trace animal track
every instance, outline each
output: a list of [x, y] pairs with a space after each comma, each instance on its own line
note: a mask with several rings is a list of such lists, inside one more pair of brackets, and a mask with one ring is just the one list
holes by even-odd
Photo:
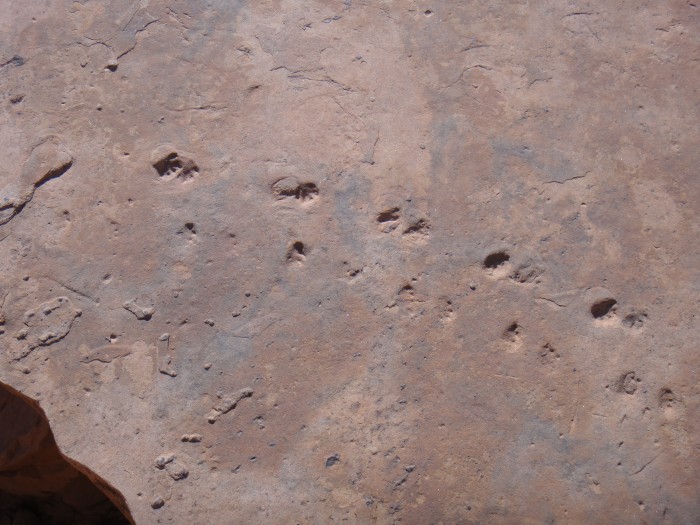
[[443, 325], [449, 324], [455, 317], [453, 305], [451, 299], [444, 299], [444, 306], [442, 307], [442, 311], [440, 316], [440, 320]]
[[521, 326], [517, 322], [513, 322], [504, 332], [503, 336], [507, 340], [514, 342], [519, 338], [521, 331]]
[[166, 181], [177, 178], [185, 182], [189, 181], [199, 174], [199, 168], [193, 160], [184, 156], [181, 156], [171, 148], [167, 147], [161, 147], [153, 153], [152, 157], [154, 158], [153, 165], [161, 180]]
[[340, 456], [337, 452], [327, 458], [325, 462], [325, 466], [326, 468], [331, 467], [336, 464], [340, 462]]
[[400, 207], [394, 207], [379, 213], [377, 217], [377, 222], [381, 223], [390, 222], [396, 221], [400, 219]]
[[299, 185], [296, 194], [296, 198], [302, 201], [310, 201], [319, 195], [319, 190], [315, 183], [303, 183]]
[[298, 200], [303, 203], [309, 203], [315, 200], [319, 194], [319, 190], [316, 184], [312, 182], [299, 183], [297, 177], [286, 177], [279, 180], [272, 185], [273, 192], [276, 196], [277, 200], [281, 200], [291, 198]]
[[[361, 267], [357, 268], [352, 268], [347, 270], [346, 273], [346, 277], [350, 280], [352, 280], [356, 278], [361, 274], [363, 273], [364, 269], [364, 267]], [[349, 263], [343, 263], [347, 265]]]
[[559, 360], [561, 356], [559, 352], [549, 343], [547, 343], [541, 347], [539, 354], [541, 360], [543, 364], [552, 364]]
[[631, 371], [621, 375], [616, 384], [616, 390], [619, 392], [624, 392], [630, 395], [635, 394], [638, 384], [642, 380], [635, 376], [635, 372]]
[[394, 230], [399, 226], [399, 222], [401, 215], [401, 211], [399, 207], [394, 207], [379, 213], [376, 218], [376, 222], [379, 223], [381, 231], [384, 233], [388, 233]]
[[296, 262], [300, 264], [303, 263], [306, 257], [306, 248], [303, 242], [299, 241], [296, 241], [288, 247], [286, 258], [289, 263]]
[[194, 222], [186, 222], [183, 227], [177, 230], [176, 235], [186, 235], [188, 242], [192, 243], [196, 241], [197, 235], [197, 230], [196, 226]]
[[511, 352], [519, 349], [522, 344], [522, 327], [516, 322], [512, 322], [506, 329], [503, 333], [502, 339], [505, 342]]
[[299, 183], [295, 177], [286, 177], [279, 180], [272, 184], [272, 189], [278, 200], [280, 200], [291, 197], [296, 198]]
[[539, 277], [544, 273], [544, 269], [536, 263], [528, 261], [520, 264], [514, 269], [510, 275], [511, 279], [519, 283], [525, 284], [528, 283], [539, 282]]
[[[425, 239], [429, 235], [430, 225], [427, 219], [423, 218], [410, 218], [402, 219], [401, 207], [391, 207], [377, 214], [376, 221], [382, 233], [389, 233], [393, 232], [401, 227], [401, 234], [408, 239]], [[401, 224], [406, 225], [404, 228]]]
[[484, 260], [483, 263], [484, 268], [491, 269], [495, 269], [500, 267], [510, 260], [510, 255], [504, 251], [500, 251], [489, 254]]
[[635, 310], [623, 317], [622, 324], [632, 329], [639, 330], [642, 328], [648, 317], [647, 312]]
[[430, 228], [428, 221], [424, 219], [419, 219], [409, 226], [403, 231], [403, 235], [427, 236]]
[[[398, 307], [398, 310], [412, 318], [425, 313], [426, 305], [426, 299], [416, 295], [416, 291], [411, 283], [407, 283], [399, 289], [394, 297], [393, 301], [385, 306], [385, 309], [391, 310]], [[412, 278], [411, 282], [416, 283], [418, 278]], [[451, 316], [451, 313], [446, 314]]]
[[663, 387], [659, 392], [658, 398], [659, 402], [659, 406], [663, 408], [671, 408], [674, 404], [676, 402], [676, 398], [674, 394], [670, 388]]
[[617, 301], [612, 298], [605, 298], [594, 303], [590, 308], [591, 315], [596, 319], [601, 320], [610, 318], [615, 312]]
[[414, 301], [416, 300], [413, 286], [410, 284], [406, 284], [399, 290], [398, 294], [398, 298], [403, 301]]

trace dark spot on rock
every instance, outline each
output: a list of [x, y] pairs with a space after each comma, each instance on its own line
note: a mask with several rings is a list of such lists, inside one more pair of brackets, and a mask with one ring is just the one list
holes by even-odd
[[197, 165], [193, 160], [179, 156], [177, 152], [172, 151], [154, 162], [153, 166], [156, 170], [159, 176], [164, 179], [179, 178], [184, 181], [190, 179], [199, 173], [199, 169]]
[[376, 218], [377, 222], [382, 223], [399, 220], [400, 216], [400, 207], [394, 207], [379, 213]]
[[303, 242], [299, 241], [295, 241], [287, 250], [287, 262], [303, 262], [305, 259], [305, 254], [306, 248]]
[[506, 336], [511, 334], [516, 335], [520, 333], [520, 326], [517, 322], [513, 322], [508, 327], [505, 332]]
[[305, 202], [314, 200], [319, 194], [319, 189], [315, 183], [311, 182], [307, 182], [299, 183], [297, 177], [286, 177], [277, 181], [272, 185], [272, 189], [278, 200], [293, 198], [300, 201]]
[[340, 462], [340, 456], [337, 452], [327, 458], [325, 462], [325, 467], [330, 467]]
[[648, 317], [647, 313], [643, 311], [636, 311], [636, 310], [623, 317], [622, 324], [630, 328], [641, 329]]
[[420, 219], [414, 223], [410, 226], [404, 230], [403, 235], [411, 234], [427, 234], [430, 227], [428, 222], [424, 219]]
[[319, 190], [316, 184], [310, 182], [308, 183], [303, 183], [298, 186], [295, 197], [300, 200], [304, 201], [312, 199], [319, 194]]
[[125, 500], [120, 492], [88, 468], [65, 456], [58, 448], [47, 418], [38, 403], [0, 381], [0, 442], [2, 446], [2, 457], [0, 461], [0, 524], [28, 524], [99, 523], [119, 525], [133, 523]]
[[545, 364], [552, 363], [557, 360], [561, 357], [559, 353], [553, 345], [547, 342], [540, 350], [539, 354], [541, 359]]
[[590, 307], [591, 315], [596, 319], [600, 319], [610, 314], [613, 309], [617, 303], [616, 299], [607, 298], [596, 302]]
[[483, 267], [490, 269], [495, 269], [509, 261], [510, 257], [505, 251], [500, 251], [489, 254], [484, 260]]
[[662, 388], [659, 393], [658, 400], [659, 398], [659, 405], [663, 408], [668, 408], [672, 406], [676, 400], [675, 396], [670, 388]]

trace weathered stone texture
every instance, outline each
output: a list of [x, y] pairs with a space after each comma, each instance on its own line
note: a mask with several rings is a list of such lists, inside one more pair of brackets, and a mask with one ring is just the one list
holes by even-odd
[[686, 1], [526, 1], [272, 0], [0, 1], [0, 285], [2, 308], [0, 380], [39, 403], [63, 453], [111, 484], [123, 496], [136, 523], [648, 523], [700, 523], [700, 403], [698, 339], [700, 164], [700, 4]]

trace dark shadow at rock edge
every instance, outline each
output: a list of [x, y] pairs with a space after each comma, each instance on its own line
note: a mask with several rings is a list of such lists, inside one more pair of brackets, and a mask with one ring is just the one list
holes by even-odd
[[63, 455], [59, 450], [45, 414], [36, 402], [8, 386], [0, 382], [0, 523], [15, 523], [45, 525], [89, 524], [128, 525], [134, 523], [123, 496], [100, 477], [79, 463]]

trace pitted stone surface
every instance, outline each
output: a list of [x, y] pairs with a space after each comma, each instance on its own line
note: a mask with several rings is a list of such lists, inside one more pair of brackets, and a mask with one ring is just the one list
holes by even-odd
[[[0, 192], [0, 284], [2, 307], [0, 380], [38, 402], [48, 417], [59, 449], [120, 491], [136, 523], [260, 523], [700, 523], [700, 414], [697, 295], [700, 288], [698, 103], [700, 6], [684, 0], [664, 2], [495, 2], [315, 0], [98, 2], [0, 0]], [[165, 453], [177, 458], [158, 469], [152, 462]]]

